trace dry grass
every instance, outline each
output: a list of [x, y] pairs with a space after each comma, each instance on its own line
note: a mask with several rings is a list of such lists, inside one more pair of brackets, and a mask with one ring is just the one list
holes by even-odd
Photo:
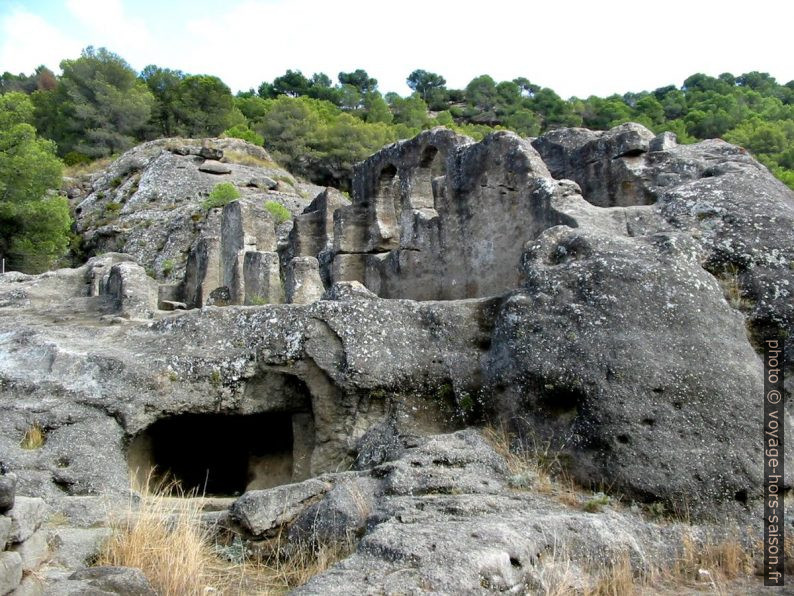
[[552, 491], [554, 477], [563, 472], [558, 450], [552, 449], [550, 441], [541, 441], [535, 438], [521, 440], [506, 429], [503, 425], [486, 427], [482, 433], [497, 453], [505, 459], [510, 475], [510, 485], [514, 488], [532, 489], [541, 493], [548, 493]]
[[650, 570], [635, 570], [627, 553], [623, 553], [610, 562], [577, 567], [570, 557], [556, 550], [544, 564], [538, 575], [540, 586], [539, 592], [548, 596], [560, 596], [570, 594], [585, 596], [627, 596], [639, 594], [713, 593], [730, 594], [738, 582], [745, 581], [752, 576], [754, 563], [753, 553], [743, 547], [736, 539], [708, 540], [698, 543], [689, 535], [684, 535], [678, 557], [668, 564], [658, 566]]
[[583, 593], [587, 596], [628, 596], [638, 593], [638, 587], [647, 584], [643, 577], [635, 578], [630, 559], [627, 553], [617, 557], [617, 560], [608, 564], [600, 569], [596, 576], [596, 580], [593, 587], [586, 589]]
[[351, 535], [343, 542], [331, 544], [304, 544], [299, 547], [287, 548], [280, 533], [277, 537], [258, 546], [253, 565], [249, 566], [248, 578], [243, 580], [244, 593], [250, 593], [257, 589], [259, 594], [283, 594], [306, 583], [313, 577], [329, 568], [352, 553], [355, 548], [355, 540]]
[[271, 160], [261, 158], [242, 151], [225, 150], [221, 161], [235, 164], [260, 167], [272, 169], [281, 169], [277, 163]]
[[731, 307], [738, 310], [749, 310], [754, 305], [751, 299], [744, 297], [739, 274], [739, 270], [734, 266], [729, 266], [717, 277], [726, 300]]
[[176, 482], [155, 482], [151, 471], [142, 486], [133, 487], [141, 496], [139, 502], [130, 502], [127, 509], [111, 518], [112, 535], [104, 545], [97, 560], [96, 565], [120, 565], [140, 568], [158, 593], [167, 596], [190, 596], [208, 594], [283, 594], [309, 580], [352, 552], [354, 545], [352, 540], [339, 544], [286, 549], [282, 536], [256, 545], [245, 543], [238, 538], [234, 548], [219, 545], [214, 534], [201, 520], [203, 499], [182, 492]]
[[728, 538], [717, 540], [710, 538], [699, 543], [689, 534], [685, 534], [682, 541], [682, 547], [680, 557], [667, 569], [662, 570], [661, 575], [675, 583], [683, 583], [697, 579], [700, 570], [707, 571], [716, 587], [726, 580], [731, 580], [752, 574], [754, 566], [754, 554], [747, 549], [735, 538]]
[[175, 483], [150, 485], [152, 478], [150, 473], [144, 486], [140, 488], [140, 502], [136, 504], [131, 502], [127, 511], [111, 521], [112, 534], [101, 551], [97, 564], [137, 567], [143, 571], [157, 592], [166, 595], [183, 595], [188, 596], [204, 594], [208, 586], [218, 589], [222, 575], [218, 559], [214, 554], [210, 537], [201, 524], [201, 512], [198, 500], [187, 498], [172, 498], [184, 496]]
[[45, 432], [41, 425], [37, 422], [34, 422], [25, 432], [20, 444], [21, 448], [29, 450], [37, 449], [43, 446], [46, 439]]
[[119, 156], [116, 155], [97, 159], [88, 163], [84, 163], [66, 167], [64, 170], [64, 176], [74, 178], [89, 175], [104, 170]]

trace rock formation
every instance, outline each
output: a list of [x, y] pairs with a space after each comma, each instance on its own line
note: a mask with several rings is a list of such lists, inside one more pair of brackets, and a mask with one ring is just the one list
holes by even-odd
[[[758, 348], [762, 338], [794, 332], [794, 195], [746, 152], [719, 140], [679, 146], [671, 133], [655, 135], [640, 125], [629, 124], [604, 132], [562, 128], [530, 141], [502, 131], [478, 142], [438, 128], [389, 146], [356, 167], [351, 201], [329, 188], [302, 202], [291, 226], [278, 224], [264, 206], [266, 183], [209, 216], [197, 230], [182, 215], [160, 215], [152, 237], [136, 225], [114, 252], [94, 257], [79, 268], [31, 276], [8, 273], [0, 281], [0, 459], [17, 473], [19, 493], [46, 498], [56, 508], [76, 497], [125, 493], [128, 472], [160, 465], [194, 487], [208, 474], [215, 494], [240, 496], [223, 523], [254, 540], [285, 527], [292, 538], [352, 531], [362, 537], [355, 555], [308, 585], [303, 593], [344, 593], [344, 585], [389, 592], [390, 586], [460, 592], [542, 585], [536, 559], [550, 539], [538, 526], [555, 530], [574, 551], [601, 554], [630, 550], [634, 561], [667, 554], [676, 537], [636, 516], [614, 513], [605, 522], [619, 537], [609, 543], [587, 514], [567, 512], [540, 495], [514, 495], [505, 463], [470, 427], [489, 419], [553, 450], [579, 485], [605, 488], [628, 501], [689, 513], [694, 520], [745, 520], [758, 509], [762, 492], [760, 428], [763, 382]], [[120, 212], [127, 222], [142, 216], [136, 205], [177, 181], [173, 175], [157, 187], [158, 175], [223, 159], [207, 147], [145, 144], [114, 164], [102, 179], [113, 181], [136, 155], [148, 156], [138, 190]], [[172, 241], [188, 258], [158, 285], [144, 270], [173, 252], [148, 249], [169, 226], [176, 226]], [[44, 429], [47, 441], [35, 451], [20, 449], [20, 438], [34, 421]], [[85, 219], [101, 202], [96, 191], [80, 204], [88, 242], [99, 242]], [[210, 177], [243, 176], [242, 166], [212, 163]], [[790, 349], [785, 372], [794, 379]]]

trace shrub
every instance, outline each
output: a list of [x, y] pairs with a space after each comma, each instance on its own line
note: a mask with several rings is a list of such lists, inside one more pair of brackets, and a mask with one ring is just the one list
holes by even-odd
[[237, 188], [232, 183], [224, 182], [216, 185], [210, 193], [207, 199], [202, 202], [202, 207], [207, 210], [224, 206], [230, 202], [239, 198], [240, 194]]
[[584, 503], [583, 510], [589, 513], [594, 513], [601, 512], [604, 506], [610, 505], [610, 497], [602, 493], [598, 493]]
[[162, 272], [164, 276], [168, 276], [174, 268], [174, 264], [173, 260], [169, 259], [167, 259], [163, 262], [162, 267]]
[[277, 225], [285, 222], [291, 219], [291, 214], [289, 210], [281, 204], [275, 201], [269, 200], [265, 202], [264, 207], [273, 217]]
[[238, 124], [230, 128], [223, 132], [223, 137], [236, 138], [241, 139], [258, 146], [262, 146], [264, 143], [264, 138], [260, 135], [248, 128], [247, 126]]

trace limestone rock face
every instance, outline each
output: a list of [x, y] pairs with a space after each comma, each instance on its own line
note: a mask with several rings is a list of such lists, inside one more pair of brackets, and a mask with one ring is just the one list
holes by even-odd
[[[229, 182], [235, 186], [243, 199], [249, 199], [261, 205], [268, 199], [283, 205], [294, 214], [300, 213], [322, 188], [300, 182], [275, 163], [264, 149], [237, 139], [206, 139], [202, 140], [162, 139], [142, 144], [123, 154], [104, 171], [93, 175], [90, 180], [72, 185], [77, 189], [73, 196], [77, 232], [83, 237], [82, 249], [89, 256], [105, 252], [122, 252], [131, 255], [139, 264], [153, 273], [159, 281], [180, 282], [183, 278], [190, 248], [200, 236], [220, 236], [220, 210], [206, 210], [200, 205], [219, 182]], [[79, 185], [87, 186], [87, 192], [80, 190]]]
[[15, 474], [10, 474], [2, 473], [0, 476], [0, 513], [3, 513], [12, 508], [14, 504], [15, 495], [16, 491], [17, 477]]
[[[729, 295], [729, 300], [747, 316], [748, 330], [754, 342], [760, 346], [765, 338], [794, 335], [794, 225], [794, 198], [791, 191], [743, 149], [719, 140], [709, 140], [690, 145], [676, 145], [670, 132], [654, 136], [640, 125], [626, 124], [602, 133], [577, 129], [560, 129], [546, 134], [533, 142], [555, 178], [569, 178], [581, 186], [583, 198], [594, 205], [652, 205], [626, 211], [626, 233], [631, 237], [659, 231], [679, 231], [691, 236], [702, 249], [701, 265], [719, 279]], [[786, 356], [787, 378], [794, 376], [794, 350], [788, 350]]]
[[[296, 224], [275, 226], [259, 195], [249, 195], [208, 215], [202, 230], [174, 231], [180, 245], [190, 251], [185, 273], [160, 289], [144, 278], [140, 266], [119, 255], [96, 257], [78, 269], [0, 277], [0, 452], [19, 479], [19, 493], [51, 497], [125, 491], [129, 468], [161, 465], [174, 446], [160, 427], [180, 423], [182, 443], [225, 422], [253, 420], [274, 443], [230, 454], [223, 467], [240, 471], [226, 495], [239, 495], [264, 470], [278, 470], [279, 482], [295, 482], [344, 468], [375, 466], [378, 486], [395, 506], [386, 513], [427, 521], [427, 531], [404, 533], [397, 523], [380, 525], [363, 543], [358, 568], [391, 544], [405, 557], [425, 559], [437, 534], [465, 560], [449, 590], [467, 590], [475, 567], [503, 590], [516, 584], [508, 546], [515, 538], [530, 552], [541, 543], [532, 521], [510, 517], [519, 505], [504, 488], [504, 469], [473, 436], [397, 444], [397, 437], [445, 434], [491, 418], [553, 444], [577, 480], [587, 486], [609, 486], [637, 502], [662, 502], [669, 511], [687, 504], [693, 516], [740, 518], [759, 507], [761, 460], [757, 436], [762, 392], [761, 363], [756, 349], [764, 335], [792, 333], [794, 195], [742, 150], [717, 140], [677, 146], [670, 135], [654, 135], [636, 124], [605, 131], [561, 130], [529, 142], [509, 133], [499, 132], [478, 143], [439, 128], [385, 148], [357, 167], [351, 203], [328, 189], [296, 210]], [[455, 496], [457, 489], [472, 497], [450, 505], [472, 507], [484, 516], [476, 532], [505, 547], [482, 553], [463, 534], [465, 524], [433, 526], [439, 510], [399, 509], [418, 494]], [[147, 176], [188, 167], [198, 173], [199, 150], [145, 145], [110, 168], [116, 175], [140, 157]], [[340, 490], [321, 510], [338, 513], [338, 521], [322, 531], [362, 531], [362, 519], [350, 509], [349, 491]], [[23, 451], [18, 443], [33, 419], [48, 431], [40, 449]], [[161, 311], [156, 300], [178, 301], [180, 291], [189, 310]], [[130, 316], [120, 318], [111, 298], [126, 294]], [[505, 515], [514, 520], [494, 537], [485, 528]], [[446, 572], [426, 568], [418, 574], [439, 583]], [[143, 194], [120, 211], [133, 219]], [[188, 459], [164, 463], [194, 473]], [[556, 529], [571, 519], [561, 514], [549, 526]], [[358, 487], [369, 503], [369, 479]], [[215, 450], [227, 449], [234, 441], [218, 440]], [[477, 498], [487, 499], [489, 510], [477, 509]], [[232, 178], [243, 173], [230, 162]]]
[[[419, 593], [436, 592], [462, 594], [488, 593], [492, 591], [541, 593], [554, 585], [571, 592], [591, 581], [586, 570], [577, 566], [581, 560], [591, 564], [610, 561], [622, 553], [633, 561], [648, 562], [672, 554], [684, 528], [653, 523], [634, 512], [611, 510], [595, 515], [565, 507], [552, 498], [528, 491], [504, 490], [510, 480], [505, 460], [475, 431], [468, 430], [429, 437], [401, 437], [401, 449], [372, 469], [323, 475], [324, 489], [306, 500], [283, 498], [286, 492], [302, 493], [305, 483], [246, 494], [238, 501], [279, 503], [293, 515], [281, 518], [285, 550], [308, 541], [347, 540], [355, 534], [361, 537], [353, 554], [295, 591], [299, 594], [349, 594], [352, 587], [360, 593]], [[576, 553], [568, 561], [563, 553]]]
[[22, 560], [19, 554], [15, 552], [0, 552], [0, 594], [8, 594], [15, 590], [22, 580], [23, 571], [22, 566]]
[[[476, 144], [445, 129], [433, 129], [413, 139], [390, 146], [356, 167], [353, 186], [353, 203], [336, 209], [330, 282], [358, 281], [380, 297], [424, 300], [472, 298], [496, 294], [518, 285], [518, 267], [522, 244], [547, 227], [570, 221], [549, 207], [549, 202], [557, 189], [541, 184], [551, 176], [536, 151], [525, 141], [511, 133], [497, 133]], [[312, 247], [310, 232], [296, 227], [294, 244]]]

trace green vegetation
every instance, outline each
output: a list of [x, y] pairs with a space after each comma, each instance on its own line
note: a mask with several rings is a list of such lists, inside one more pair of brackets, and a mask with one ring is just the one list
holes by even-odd
[[611, 501], [610, 497], [603, 493], [598, 493], [586, 501], [583, 506], [584, 511], [591, 513], [597, 513], [602, 511], [604, 506], [609, 505]]
[[[378, 91], [378, 81], [362, 69], [338, 73], [336, 81], [322, 72], [307, 76], [293, 69], [257, 88], [235, 94], [215, 75], [193, 75], [151, 64], [138, 74], [119, 56], [103, 48], [87, 47], [78, 58], [62, 60], [60, 77], [42, 65], [31, 75], [4, 73], [0, 78], [0, 248], [9, 268], [35, 272], [51, 267], [67, 248], [69, 219], [67, 202], [50, 191], [59, 187], [63, 157], [72, 176], [98, 169], [93, 160], [117, 154], [141, 141], [170, 136], [201, 137], [224, 135], [264, 146], [281, 165], [315, 183], [349, 189], [353, 165], [386, 144], [435, 126], [445, 126], [477, 140], [495, 130], [508, 129], [530, 138], [557, 127], [574, 126], [607, 129], [628, 121], [637, 121], [657, 132], [672, 130], [684, 144], [716, 136], [745, 147], [780, 179], [794, 189], [794, 80], [781, 85], [768, 74], [755, 71], [736, 76], [726, 72], [715, 77], [697, 72], [681, 84], [612, 96], [563, 99], [553, 91], [522, 77], [500, 82], [486, 74], [473, 78], [464, 89], [448, 89], [444, 76], [421, 69], [412, 70], [406, 81], [413, 93], [407, 97]], [[205, 207], [220, 206], [237, 196], [219, 194], [205, 201]]]
[[165, 259], [162, 264], [162, 274], [167, 277], [173, 269], [175, 265], [173, 259]]
[[19, 92], [10, 92], [0, 96], [0, 257], [6, 258], [6, 268], [36, 273], [49, 269], [59, 257], [64, 255], [69, 245], [71, 220], [67, 200], [53, 193], [60, 186], [63, 165], [56, 155], [54, 142], [38, 137], [32, 123], [34, 109], [29, 97]]
[[216, 185], [210, 193], [207, 199], [202, 202], [202, 207], [207, 210], [224, 206], [230, 202], [239, 198], [240, 196], [239, 190], [231, 183], [227, 182], [223, 182]]
[[269, 200], [264, 203], [264, 207], [273, 217], [277, 226], [291, 219], [292, 216], [289, 210], [281, 204], [275, 201]]

